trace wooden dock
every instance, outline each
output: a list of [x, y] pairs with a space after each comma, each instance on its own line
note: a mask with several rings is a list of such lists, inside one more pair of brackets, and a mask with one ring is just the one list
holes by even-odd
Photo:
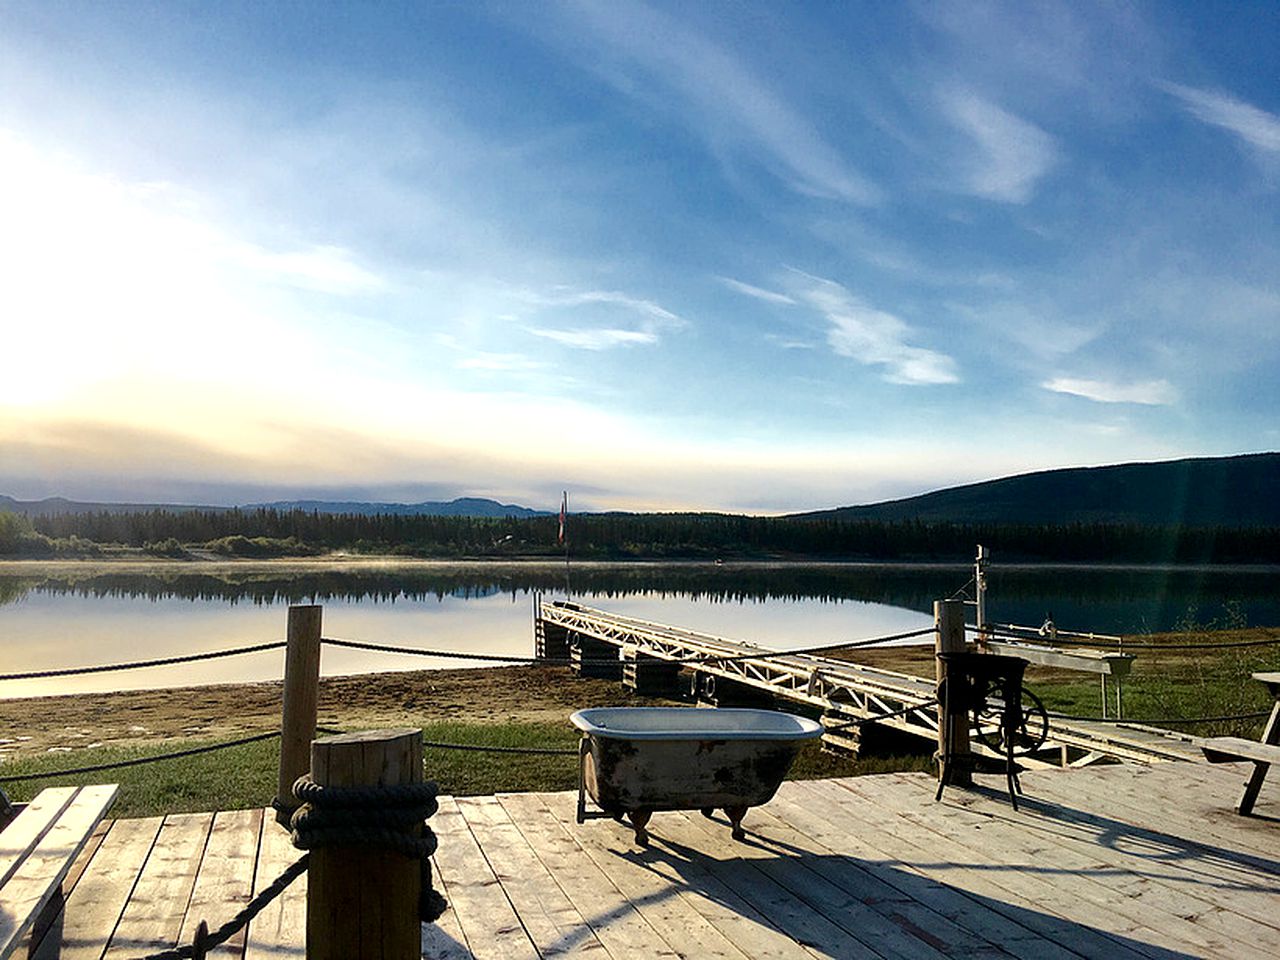
[[[657, 813], [649, 824], [652, 846], [637, 847], [628, 829], [606, 817], [575, 823], [575, 794], [554, 793], [445, 798], [432, 824], [440, 838], [435, 877], [452, 905], [438, 924], [422, 928], [424, 958], [726, 958], [1075, 958], [1275, 957], [1280, 954], [1280, 793], [1265, 789], [1253, 818], [1231, 812], [1246, 768], [1182, 763], [1025, 772], [1025, 803], [1015, 814], [1002, 794], [1002, 777], [974, 790], [952, 788], [935, 804], [933, 778], [917, 773], [786, 783], [772, 803], [747, 813], [748, 841], [733, 842], [722, 816], [711, 822], [694, 813]], [[190, 940], [200, 918], [217, 927], [298, 855], [268, 811], [250, 810], [113, 821], [100, 828], [64, 884], [64, 911], [32, 949], [41, 960], [134, 958]], [[210, 957], [261, 960], [304, 957], [305, 875], [238, 937]]]
[[[702, 675], [736, 691], [819, 708], [834, 725], [889, 714], [896, 714], [878, 723], [937, 743], [937, 719], [934, 680], [815, 654], [788, 654], [747, 643], [626, 616], [563, 601], [545, 601], [535, 605], [535, 650], [540, 657], [567, 656], [595, 664], [596, 675], [606, 675], [600, 668], [601, 658], [619, 657], [618, 674], [629, 667], [683, 663]], [[1128, 762], [1199, 761], [1202, 757], [1190, 736], [1141, 724], [1050, 719], [1048, 740], [1037, 756], [1053, 764], [1082, 766], [1101, 760], [1120, 760]], [[978, 753], [986, 749], [980, 744], [972, 745]]]

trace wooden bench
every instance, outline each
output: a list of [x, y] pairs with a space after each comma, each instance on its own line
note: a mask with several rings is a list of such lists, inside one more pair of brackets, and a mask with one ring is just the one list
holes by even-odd
[[1263, 684], [1275, 701], [1268, 721], [1260, 741], [1231, 737], [1208, 738], [1197, 741], [1208, 762], [1215, 763], [1252, 761], [1254, 767], [1235, 810], [1243, 816], [1251, 813], [1262, 785], [1272, 764], [1280, 764], [1280, 672], [1259, 672], [1251, 674], [1253, 679]]
[[76, 858], [115, 799], [118, 789], [116, 785], [50, 788], [43, 791], [0, 832], [0, 960], [10, 956], [45, 909], [61, 891], [61, 885]]

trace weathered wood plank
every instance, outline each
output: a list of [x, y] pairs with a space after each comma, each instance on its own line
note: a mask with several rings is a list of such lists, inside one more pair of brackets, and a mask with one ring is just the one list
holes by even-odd
[[[854, 861], [861, 869], [914, 902], [926, 907], [948, 922], [996, 945], [1014, 956], [1047, 960], [1070, 960], [1079, 954], [1018, 919], [1015, 910], [1001, 913], [991, 897], [969, 896], [972, 886], [953, 886], [928, 876], [916, 869], [912, 862], [937, 851], [920, 846], [893, 828], [891, 810], [873, 819], [860, 815], [852, 805], [837, 805], [830, 796], [795, 789], [793, 784], [786, 784], [770, 804], [770, 811], [782, 822], [838, 854]], [[979, 882], [975, 891], [1004, 896], [1006, 892], [992, 885]], [[1054, 918], [1049, 931], [1068, 940], [1062, 932], [1066, 925]]]
[[76, 787], [44, 789], [0, 834], [0, 888], [6, 884], [29, 853], [54, 824], [61, 813], [72, 801], [76, 793]]
[[[957, 791], [957, 796], [938, 803], [924, 803], [919, 795], [905, 806], [903, 815], [946, 836], [951, 844], [970, 846], [990, 858], [994, 856], [1027, 875], [1052, 875], [1057, 900], [1092, 906], [1093, 924], [1105, 929], [1124, 929], [1126, 920], [1131, 927], [1124, 934], [1136, 940], [1139, 951], [1150, 945], [1166, 949], [1192, 949], [1204, 955], [1233, 956], [1230, 941], [1178, 915], [1160, 910], [1156, 904], [1135, 903], [1130, 874], [1124, 865], [1100, 856], [1101, 851], [1093, 847], [1078, 849], [1051, 830], [1033, 829], [1034, 816], [992, 803], [989, 812], [971, 809], [981, 799], [971, 792]], [[886, 775], [878, 784], [858, 786], [858, 791], [873, 797], [891, 792], [895, 775]]]
[[[254, 918], [247, 929], [244, 960], [302, 960], [305, 956], [307, 877], [304, 873]], [[273, 809], [267, 808], [263, 812], [253, 890], [255, 896], [271, 883], [304, 853], [292, 845], [288, 831], [276, 824]]]
[[450, 902], [450, 907], [432, 924], [422, 925], [422, 952], [423, 960], [473, 960], [474, 956], [470, 949], [452, 906], [453, 894], [441, 872], [437, 863], [433, 857], [433, 886]]
[[519, 916], [528, 935], [541, 956], [574, 956], [597, 957], [607, 956], [605, 949], [588, 927], [581, 914], [564, 894], [519, 830], [497, 797], [456, 798], [458, 805], [491, 868]]
[[[890, 958], [932, 960], [951, 955], [943, 938], [913, 924], [902, 914], [915, 908], [894, 890], [888, 890], [889, 910], [881, 910], [876, 895], [884, 896], [887, 888], [867, 876], [855, 877], [853, 866], [795, 831], [776, 826], [772, 833], [785, 834], [780, 843], [770, 841], [768, 815], [757, 809], [751, 811], [751, 830], [747, 842], [734, 842], [726, 829], [727, 820], [710, 821], [698, 814], [679, 814], [690, 828], [700, 849], [745, 861], [879, 955]], [[976, 938], [955, 937], [967, 947], [966, 956], [1008, 956]]]
[[[180, 944], [191, 944], [201, 919], [207, 921], [209, 930], [215, 930], [241, 910], [253, 896], [254, 877], [264, 813], [261, 809], [220, 812], [216, 814], [179, 939]], [[241, 930], [226, 942], [208, 953], [208, 957], [224, 960], [240, 960], [245, 951], [245, 931]]]
[[519, 960], [536, 960], [537, 952], [497, 878], [492, 871], [455, 800], [445, 796], [430, 823], [439, 840], [435, 861], [449, 891], [450, 909], [465, 934], [467, 945], [478, 960], [492, 958], [515, 958]]
[[[856, 858], [839, 853], [824, 844], [812, 830], [803, 810], [794, 810], [777, 798], [767, 807], [751, 810], [751, 835], [765, 847], [774, 850], [779, 859], [797, 860], [824, 880], [880, 915], [888, 923], [906, 932], [910, 939], [904, 940], [905, 950], [918, 949], [912, 940], [920, 941], [929, 949], [951, 957], [1010, 956], [992, 930], [992, 937], [979, 935], [953, 921], [892, 883], [880, 871]], [[978, 905], [970, 900], [971, 912], [979, 912]], [[842, 922], [839, 914], [832, 919]]]
[[[3, 885], [2, 898], [4, 910], [0, 910], [0, 956], [8, 956], [17, 946], [19, 941], [34, 924], [44, 906], [60, 891], [63, 878], [114, 800], [119, 789], [115, 784], [75, 788], [71, 801], [61, 808], [52, 822], [18, 864], [10, 869]], [[23, 818], [24, 811], [10, 827], [17, 827]]]
[[618, 888], [610, 875], [599, 869], [568, 830], [548, 810], [541, 795], [529, 794], [503, 795], [502, 802], [514, 822], [557, 883], [582, 914], [587, 926], [615, 960], [631, 957], [677, 957], [681, 950], [663, 938], [662, 932], [654, 929]]
[[758, 940], [765, 952], [775, 956], [778, 952], [772, 938], [752, 937], [761, 927], [757, 924], [736, 924], [729, 933], [692, 904], [684, 895], [690, 888], [679, 872], [680, 860], [662, 855], [652, 848], [640, 849], [635, 846], [631, 833], [612, 820], [594, 819], [580, 825], [576, 823], [576, 810], [571, 797], [564, 794], [546, 794], [542, 796], [547, 808], [565, 828], [572, 832], [581, 847], [655, 929], [662, 931], [665, 940], [674, 944], [698, 943], [700, 957], [740, 960], [754, 956], [753, 943]]
[[[871, 934], [855, 935], [818, 909], [795, 890], [796, 883], [788, 883], [754, 862], [753, 845], [733, 841], [728, 830], [718, 830], [712, 835], [681, 812], [671, 812], [649, 823], [653, 846], [671, 850], [688, 859], [697, 860], [714, 876], [754, 906], [769, 922], [787, 933], [819, 956], [834, 957], [882, 957], [899, 956], [892, 943], [882, 944]], [[855, 911], [858, 905], [845, 896], [840, 907]], [[820, 878], [812, 874], [806, 878], [815, 888], [821, 884]], [[825, 904], [826, 896], [814, 896]]]
[[[812, 953], [770, 924], [748, 903], [714, 878], [694, 860], [654, 847], [638, 850], [633, 847], [631, 831], [619, 824], [601, 819], [578, 826], [573, 796], [569, 794], [546, 794], [541, 796], [547, 807], [574, 836], [584, 850], [624, 891], [633, 903], [649, 899], [669, 900], [672, 893], [719, 932], [741, 952], [756, 960], [794, 960], [811, 957]], [[638, 881], [627, 874], [635, 874], [644, 879]]]
[[35, 953], [36, 960], [98, 960], [103, 954], [125, 908], [137, 878], [150, 853], [163, 821], [157, 818], [114, 821], [91, 861], [87, 865], [66, 902], [60, 927], [56, 925], [43, 939]]
[[143, 955], [176, 946], [214, 817], [212, 813], [170, 815], [165, 818], [110, 942], [105, 960], [130, 960]]
[[111, 821], [104, 819], [95, 828], [84, 847], [77, 856], [62, 883], [60, 890], [42, 912], [36, 923], [19, 944], [17, 951], [18, 956], [29, 957], [34, 956], [45, 937], [50, 934], [60, 940], [63, 923], [65, 903], [111, 826]]

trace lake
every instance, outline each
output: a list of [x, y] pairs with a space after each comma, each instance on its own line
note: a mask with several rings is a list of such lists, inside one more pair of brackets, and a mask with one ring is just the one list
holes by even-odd
[[[200, 563], [0, 562], [0, 674], [172, 656], [283, 639], [289, 603], [323, 603], [325, 636], [426, 648], [498, 655], [531, 655], [533, 595], [565, 596], [567, 571], [562, 563], [310, 562]], [[574, 563], [568, 570], [567, 592], [578, 601], [608, 610], [783, 649], [904, 632], [932, 625], [932, 601], [951, 596], [968, 585], [972, 569], [963, 565]], [[1167, 629], [1188, 618], [1205, 622], [1237, 612], [1251, 625], [1280, 624], [1280, 571], [1275, 568], [1136, 568], [999, 566], [989, 567], [988, 609], [991, 620], [1037, 626], [1050, 613], [1060, 628], [1103, 633], [1133, 633]], [[283, 653], [277, 650], [193, 664], [56, 679], [0, 682], [0, 698], [272, 679], [281, 676]], [[326, 675], [472, 665], [468, 662], [326, 648], [322, 668]]]

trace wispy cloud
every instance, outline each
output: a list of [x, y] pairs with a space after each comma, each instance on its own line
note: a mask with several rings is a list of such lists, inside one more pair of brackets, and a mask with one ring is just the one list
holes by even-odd
[[[615, 291], [558, 291], [548, 294], [525, 291], [520, 298], [539, 307], [567, 311], [572, 318], [584, 307], [591, 314], [586, 322], [578, 321], [568, 326], [531, 325], [525, 328], [528, 333], [571, 347], [597, 351], [629, 346], [658, 344], [664, 332], [685, 326], [683, 318], [651, 301]], [[627, 323], [616, 322], [622, 318], [629, 319]]]
[[819, 311], [830, 324], [827, 335], [829, 345], [838, 354], [870, 366], [885, 367], [884, 379], [890, 382], [909, 385], [941, 384], [959, 382], [954, 359], [944, 354], [907, 343], [911, 331], [905, 323], [893, 314], [869, 306], [839, 284], [829, 280], [796, 272], [805, 282], [800, 296], [803, 301]]
[[1031, 197], [1037, 183], [1057, 162], [1058, 151], [1054, 138], [1033, 124], [1014, 115], [969, 91], [945, 91], [941, 98], [942, 106], [950, 121], [971, 138], [976, 151], [967, 164], [964, 189], [977, 195], [1012, 203], [1026, 203]]
[[[849, 164], [807, 121], [761, 80], [740, 59], [690, 28], [687, 18], [670, 17], [639, 2], [580, 0], [572, 6], [579, 15], [573, 23], [587, 27], [611, 52], [645, 72], [649, 82], [662, 90], [659, 99], [687, 113], [688, 128], [712, 140], [714, 150], [721, 151], [727, 140], [754, 152], [801, 192], [864, 204], [877, 203], [881, 192]], [[637, 93], [621, 82], [624, 92]]]
[[793, 305], [797, 302], [790, 296], [746, 283], [732, 278], [720, 276], [716, 278], [720, 282], [729, 288], [742, 294], [765, 302], [784, 305]]
[[459, 369], [492, 372], [523, 372], [543, 368], [543, 364], [521, 355], [506, 353], [479, 352], [458, 361], [456, 365]]
[[1224, 93], [1169, 83], [1163, 87], [1180, 100], [1187, 111], [1201, 122], [1224, 129], [1234, 134], [1251, 146], [1269, 153], [1280, 153], [1280, 117]]
[[1174, 405], [1178, 398], [1177, 390], [1165, 379], [1121, 383], [1079, 378], [1059, 377], [1044, 382], [1040, 386], [1049, 391], [1082, 397], [1099, 403], [1118, 404], [1122, 403], [1158, 406]]

